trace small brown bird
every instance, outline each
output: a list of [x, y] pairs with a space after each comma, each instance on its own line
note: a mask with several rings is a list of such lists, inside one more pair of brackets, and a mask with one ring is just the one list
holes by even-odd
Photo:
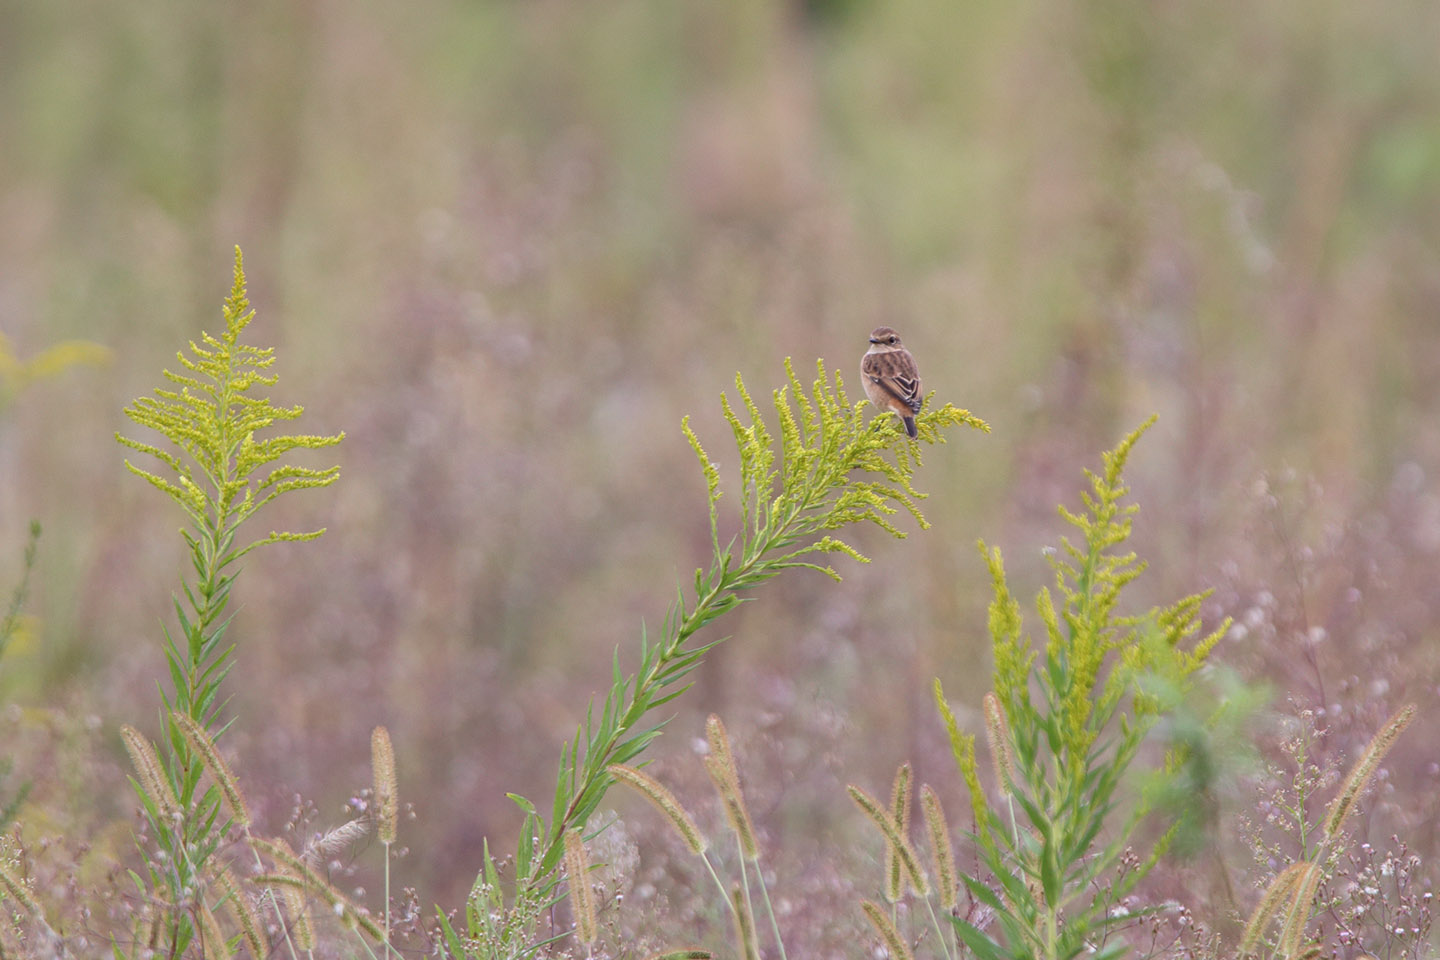
[[903, 345], [897, 333], [891, 328], [882, 326], [872, 332], [869, 339], [870, 347], [862, 358], [861, 369], [862, 380], [867, 397], [878, 409], [892, 411], [902, 419], [907, 433], [912, 439], [918, 436], [914, 417], [922, 407], [921, 381], [914, 358]]

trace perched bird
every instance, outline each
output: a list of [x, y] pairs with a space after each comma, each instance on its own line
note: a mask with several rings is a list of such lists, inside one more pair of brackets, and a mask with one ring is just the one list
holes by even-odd
[[892, 411], [902, 419], [907, 433], [912, 439], [918, 436], [914, 417], [922, 407], [921, 382], [914, 358], [903, 345], [897, 333], [891, 328], [882, 326], [872, 332], [869, 339], [870, 347], [862, 358], [861, 374], [865, 392], [871, 403], [879, 409]]

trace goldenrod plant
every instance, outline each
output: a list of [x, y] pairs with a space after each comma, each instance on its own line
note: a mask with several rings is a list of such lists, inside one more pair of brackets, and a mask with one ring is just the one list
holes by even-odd
[[697, 569], [691, 594], [680, 588], [655, 639], [642, 629], [638, 669], [626, 676], [615, 653], [613, 682], [598, 710], [589, 709], [573, 740], [563, 747], [549, 817], [531, 799], [511, 795], [524, 814], [510, 881], [503, 884], [496, 861], [487, 847], [459, 929], [442, 913], [440, 922], [448, 949], [456, 956], [492, 959], [534, 956], [540, 948], [538, 923], [559, 897], [560, 866], [570, 833], [584, 828], [615, 778], [609, 768], [631, 763], [661, 731], [665, 721], [653, 719], [654, 712], [686, 692], [689, 676], [719, 639], [694, 643], [695, 634], [744, 602], [749, 591], [789, 569], [811, 569], [841, 579], [824, 558], [837, 553], [865, 563], [867, 559], [835, 533], [853, 524], [869, 521], [899, 538], [906, 535], [889, 519], [904, 510], [923, 530], [927, 525], [917, 503], [924, 497], [912, 485], [922, 445], [944, 442], [946, 430], [962, 426], [988, 431], [985, 421], [948, 403], [917, 416], [918, 440], [909, 440], [891, 416], [868, 416], [866, 401], [849, 398], [841, 377], [818, 362], [816, 379], [807, 391], [787, 359], [787, 385], [771, 393], [779, 437], [771, 433], [742, 379], [736, 378], [738, 405], [722, 394], [722, 408], [735, 440], [741, 479], [738, 530], [728, 538], [721, 535], [719, 471], [685, 418], [681, 428], [698, 460], [706, 485], [712, 552], [709, 569]]
[[[0, 657], [4, 656], [12, 640], [24, 634], [26, 627], [23, 611], [28, 598], [30, 579], [36, 563], [39, 542], [42, 532], [41, 524], [33, 519], [30, 524], [24, 553], [21, 573], [17, 584], [12, 592], [3, 617], [0, 621]], [[0, 826], [5, 821], [0, 818]]]
[[[30, 581], [36, 562], [42, 529], [40, 522], [32, 520], [29, 527], [20, 576], [0, 619], [0, 659], [8, 652], [13, 641], [20, 640], [21, 644], [35, 633], [34, 618], [23, 613], [29, 594]], [[32, 783], [28, 780], [19, 784], [11, 798], [0, 800], [0, 831], [11, 824], [31, 791]], [[12, 771], [11, 758], [0, 756], [0, 783], [7, 779]]]
[[32, 385], [58, 376], [71, 368], [79, 366], [99, 366], [109, 362], [111, 355], [107, 347], [93, 341], [69, 340], [51, 345], [32, 357], [22, 359], [16, 355], [9, 339], [0, 332], [0, 412], [4, 411], [18, 395]]
[[[293, 491], [326, 487], [338, 479], [339, 467], [313, 468], [282, 462], [292, 452], [319, 450], [337, 445], [344, 435], [265, 435], [266, 430], [301, 417], [302, 408], [277, 406], [262, 392], [276, 384], [273, 349], [244, 344], [240, 337], [255, 316], [247, 297], [241, 252], [236, 248], [232, 291], [223, 306], [224, 331], [217, 337], [207, 333], [176, 355], [181, 372], [163, 371], [171, 386], [136, 400], [124, 413], [138, 426], [159, 435], [153, 442], [117, 435], [119, 442], [153, 461], [148, 469], [126, 460], [128, 469], [167, 495], [181, 510], [186, 521], [181, 530], [194, 572], [173, 602], [179, 633], [165, 626], [163, 635], [171, 685], [163, 690], [162, 749], [156, 752], [134, 728], [124, 730], [126, 746], [137, 762], [136, 786], [158, 854], [145, 857], [149, 876], [137, 879], [146, 901], [157, 906], [144, 920], [150, 927], [140, 948], [180, 957], [197, 937], [206, 955], [217, 948], [203, 940], [215, 923], [203, 896], [209, 863], [230, 823], [240, 825], [244, 810], [232, 778], [222, 777], [218, 756], [201, 753], [225, 730], [221, 684], [233, 664], [228, 611], [239, 560], [260, 545], [317, 538], [323, 531], [250, 533], [256, 513]], [[200, 791], [202, 772], [209, 767], [214, 775], [208, 789]]]
[[[1052, 556], [1055, 590], [1041, 589], [1035, 604], [1045, 635], [1039, 648], [1025, 635], [1019, 603], [1010, 592], [1000, 551], [982, 546], [994, 585], [989, 621], [994, 661], [994, 692], [984, 700], [985, 726], [1003, 807], [993, 805], [981, 782], [974, 735], [961, 732], [937, 679], [934, 690], [970, 800], [981, 875], [960, 874], [960, 881], [981, 910], [966, 919], [953, 912], [949, 918], [960, 941], [978, 960], [1067, 960], [1085, 954], [1108, 960], [1125, 952], [1124, 939], [1109, 936], [1113, 922], [1135, 912], [1123, 902], [1168, 848], [1176, 823], [1149, 824], [1143, 857], [1127, 852], [1151, 819], [1160, 819], [1143, 789], [1130, 801], [1122, 787], [1147, 735], [1193, 686], [1195, 673], [1229, 624], [1201, 637], [1200, 594], [1135, 616], [1120, 613], [1121, 592], [1145, 569], [1125, 547], [1137, 507], [1122, 502], [1128, 490], [1121, 479], [1127, 458], [1148, 422], [1105, 455], [1103, 471], [1092, 473], [1078, 513], [1061, 508], [1061, 516], [1081, 533]], [[1184, 759], [1170, 753], [1167, 768]]]

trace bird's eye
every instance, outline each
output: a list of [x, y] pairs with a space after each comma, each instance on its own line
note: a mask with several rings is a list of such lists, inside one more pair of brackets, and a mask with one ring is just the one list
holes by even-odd
[[888, 342], [892, 344], [896, 343], [898, 339], [895, 335], [888, 338]]

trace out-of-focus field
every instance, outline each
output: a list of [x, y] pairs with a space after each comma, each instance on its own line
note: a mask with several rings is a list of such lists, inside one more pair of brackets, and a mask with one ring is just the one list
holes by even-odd
[[[873, 565], [840, 564], [845, 584], [798, 574], [740, 612], [658, 749], [661, 772], [703, 796], [691, 745], [708, 710], [725, 716], [754, 779], [752, 800], [796, 900], [827, 895], [807, 865], [855, 820], [842, 784], [883, 785], [906, 756], [924, 779], [957, 789], [927, 691], [938, 674], [973, 730], [989, 670], [981, 537], [1004, 548], [1022, 597], [1049, 579], [1041, 549], [1062, 532], [1054, 505], [1075, 500], [1082, 468], [1153, 411], [1161, 416], [1132, 461], [1138, 548], [1152, 564], [1138, 591], [1156, 601], [1214, 586], [1208, 614], [1240, 621], [1214, 656], [1287, 701], [1332, 712], [1326, 749], [1348, 757], [1401, 701], [1422, 709], [1391, 763], [1375, 825], [1440, 862], [1434, 805], [1440, 619], [1440, 5], [1412, 0], [877, 2], [372, 2], [0, 1], [0, 329], [21, 358], [72, 337], [108, 346], [108, 366], [72, 368], [0, 403], [0, 589], [16, 580], [28, 520], [45, 523], [24, 638], [0, 664], [14, 781], [32, 779], [32, 836], [90, 837], [127, 857], [133, 800], [116, 731], [122, 721], [156, 732], [161, 634], [185, 559], [172, 504], [123, 469], [122, 407], [155, 387], [185, 341], [219, 325], [234, 244], [242, 246], [258, 315], [250, 339], [278, 347], [276, 402], [304, 404], [307, 432], [346, 431], [337, 487], [293, 500], [262, 524], [330, 529], [320, 541], [256, 553], [238, 583], [230, 750], [261, 824], [281, 832], [301, 795], [330, 824], [368, 777], [369, 729], [386, 723], [399, 755], [402, 798], [415, 804], [398, 873], [426, 903], [457, 904], [474, 878], [485, 834], [509, 843], [519, 819], [505, 791], [546, 796], [557, 755], [620, 647], [622, 663], [709, 550], [702, 481], [678, 425], [687, 412], [730, 479], [736, 467], [717, 399], [739, 371], [760, 396], [821, 356], [851, 378], [872, 326], [900, 329], [937, 400], [970, 408], [994, 426], [930, 452], [919, 480], [933, 529], [897, 543], [876, 530], [861, 539]], [[616, 803], [633, 834], [659, 829], [629, 798]], [[1249, 864], [1242, 849], [1229, 862], [1238, 887]], [[355, 885], [374, 883], [370, 861], [354, 865]]]

